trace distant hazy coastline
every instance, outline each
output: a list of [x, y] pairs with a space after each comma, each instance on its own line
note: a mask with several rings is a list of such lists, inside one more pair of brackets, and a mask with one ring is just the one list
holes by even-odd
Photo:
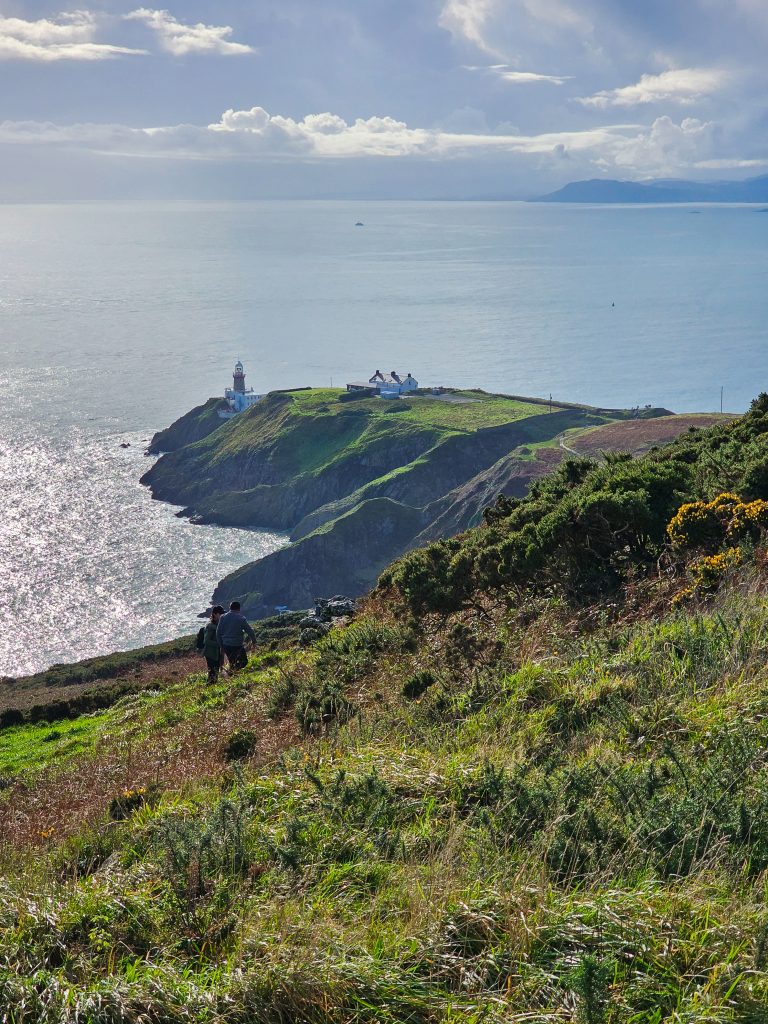
[[586, 203], [607, 204], [657, 204], [704, 203], [759, 204], [768, 202], [768, 174], [740, 181], [700, 182], [680, 180], [654, 180], [643, 182], [608, 179], [595, 179], [572, 182], [556, 191], [537, 198], [534, 202]]

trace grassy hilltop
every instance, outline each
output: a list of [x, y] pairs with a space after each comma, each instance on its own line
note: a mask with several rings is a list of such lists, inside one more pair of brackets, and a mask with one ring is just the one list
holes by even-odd
[[688, 433], [637, 460], [617, 453], [597, 462], [571, 456], [522, 499], [505, 496], [488, 509], [479, 527], [410, 552], [387, 569], [357, 617], [305, 648], [285, 636], [265, 647], [246, 672], [208, 688], [201, 673], [168, 683], [157, 665], [158, 690], [124, 696], [114, 705], [60, 726], [29, 723], [0, 731], [4, 879], [0, 885], [0, 1006], [8, 1022], [157, 1022], [162, 1024], [528, 1022], [761, 1024], [768, 1020], [768, 546], [768, 395], [743, 419]]
[[501, 493], [519, 496], [562, 457], [560, 438], [612, 425], [618, 428], [662, 418], [671, 437], [693, 421], [664, 415], [665, 409], [643, 410], [643, 420], [632, 419], [630, 411], [599, 409], [468, 391], [453, 391], [437, 396], [427, 392], [396, 401], [350, 395], [338, 389], [306, 389], [273, 393], [244, 414], [224, 423], [216, 416], [216, 399], [198, 408], [153, 439], [151, 450], [167, 452], [144, 477], [156, 497], [180, 504], [199, 521], [253, 528], [289, 530], [292, 545], [245, 567], [223, 581], [214, 596], [218, 602], [238, 598], [255, 617], [271, 615], [276, 605], [305, 608], [318, 596], [339, 592], [356, 595], [367, 591], [390, 560], [427, 540], [448, 536], [477, 523], [486, 504]]

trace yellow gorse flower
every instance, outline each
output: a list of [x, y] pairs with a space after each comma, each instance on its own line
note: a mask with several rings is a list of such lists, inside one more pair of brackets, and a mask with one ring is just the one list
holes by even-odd
[[683, 504], [667, 525], [667, 533], [672, 544], [679, 548], [714, 545], [726, 538], [735, 538], [756, 529], [768, 528], [768, 502], [758, 499], [746, 503], [730, 492], [723, 492], [710, 502], [699, 501]]

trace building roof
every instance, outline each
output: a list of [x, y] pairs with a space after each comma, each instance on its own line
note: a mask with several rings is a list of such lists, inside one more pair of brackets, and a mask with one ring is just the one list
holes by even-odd
[[397, 386], [405, 382], [411, 375], [409, 374], [400, 374], [394, 370], [389, 373], [382, 373], [378, 369], [369, 380], [369, 383], [374, 386], [388, 385]]

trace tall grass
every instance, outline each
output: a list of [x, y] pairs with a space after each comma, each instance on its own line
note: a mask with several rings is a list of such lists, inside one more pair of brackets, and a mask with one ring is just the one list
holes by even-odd
[[[380, 1022], [579, 1021], [598, 1024], [768, 1020], [768, 919], [764, 908], [768, 858], [768, 606], [758, 590], [726, 594], [706, 607], [622, 627], [600, 622], [588, 634], [554, 613], [528, 623], [477, 618], [467, 630], [421, 633], [369, 617], [324, 638], [311, 648], [207, 692], [201, 680], [189, 682], [187, 691], [142, 698], [141, 729], [148, 733], [172, 710], [201, 731], [222, 717], [231, 736], [232, 712], [254, 704], [282, 720], [335, 693], [349, 704], [349, 714], [330, 714], [272, 764], [255, 770], [222, 762], [220, 776], [179, 793], [168, 787], [156, 802], [127, 802], [126, 816], [7, 870], [0, 894], [0, 1022], [237, 1024], [285, 1021]], [[458, 658], [446, 636], [472, 654]]]

